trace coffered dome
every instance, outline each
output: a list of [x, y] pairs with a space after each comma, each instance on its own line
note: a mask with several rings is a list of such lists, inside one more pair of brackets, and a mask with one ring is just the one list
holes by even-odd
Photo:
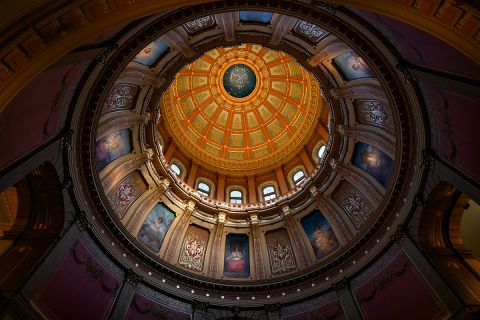
[[311, 136], [325, 104], [320, 94], [320, 86], [317, 79], [297, 62], [296, 59], [282, 51], [270, 49], [259, 44], [242, 44], [236, 46], [215, 48], [205, 53], [198, 59], [182, 68], [177, 74], [171, 86], [165, 93], [160, 105], [160, 109], [167, 129], [177, 143], [187, 155], [203, 166], [215, 171], [233, 173], [248, 170], [252, 173], [267, 170], [289, 160], [296, 155]]

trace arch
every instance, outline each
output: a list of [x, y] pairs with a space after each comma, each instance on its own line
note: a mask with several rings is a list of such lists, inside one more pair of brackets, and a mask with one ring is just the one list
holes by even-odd
[[278, 187], [276, 183], [272, 181], [269, 181], [264, 183], [259, 186], [260, 195], [263, 200], [263, 201], [267, 201], [272, 200], [278, 197], [279, 193], [278, 191]]
[[[228, 203], [237, 204], [245, 204], [246, 202], [246, 195], [247, 193], [245, 188], [241, 186], [235, 185], [231, 185], [233, 186], [229, 186], [226, 190], [226, 198]], [[232, 197], [232, 193], [234, 193], [233, 198]], [[232, 200], [234, 201], [236, 202], [232, 202]]]
[[[293, 169], [292, 168], [288, 174], [288, 183], [290, 184], [291, 188], [294, 188], [301, 184], [305, 179], [307, 176], [307, 172], [306, 168], [302, 165], [297, 165]], [[303, 172], [303, 175], [299, 174]]]
[[52, 245], [57, 241], [64, 227], [65, 214], [62, 189], [55, 167], [51, 163], [46, 162], [15, 184], [18, 196], [18, 212], [11, 228], [0, 237], [2, 241], [10, 241], [10, 246], [0, 258], [0, 288], [4, 294], [8, 295], [9, 293], [19, 289], [30, 274], [38, 265], [46, 254], [52, 249]]
[[425, 203], [424, 209], [421, 217], [418, 232], [418, 240], [420, 246], [437, 270], [445, 279], [462, 299], [467, 303], [475, 304], [480, 294], [480, 261], [472, 256], [471, 251], [465, 248], [461, 235], [460, 225], [463, 213], [468, 206], [469, 198], [458, 189], [446, 182], [439, 182], [432, 190]]
[[[195, 189], [203, 195], [207, 196], [208, 197], [212, 197], [214, 194], [215, 196], [215, 184], [210, 180], [204, 177], [198, 177], [195, 182]], [[204, 184], [208, 186], [209, 189], [208, 194], [205, 193], [200, 190], [199, 189], [200, 184]]]
[[319, 163], [322, 158], [326, 156], [326, 144], [324, 140], [320, 140], [315, 146], [312, 151], [312, 159], [315, 159], [316, 163]]
[[185, 177], [187, 172], [186, 168], [181, 161], [176, 158], [173, 158], [170, 163], [170, 168], [172, 171], [172, 172], [176, 174], [180, 180], [183, 180]]
[[[34, 44], [33, 50], [23, 59], [27, 65], [2, 66], [2, 72], [5, 76], [1, 79], [0, 104], [2, 110], [20, 91], [32, 79], [55, 61], [81, 44], [93, 38], [98, 34], [98, 30], [107, 30], [114, 29], [121, 22], [129, 22], [159, 12], [179, 7], [178, 1], [172, 0], [116, 3], [118, 7], [114, 9], [102, 10], [102, 16], [94, 15], [87, 19], [86, 23], [70, 28], [64, 28], [61, 33], [57, 27], [47, 34], [48, 41], [42, 41], [38, 33], [37, 26], [46, 26], [58, 24], [58, 13], [63, 12], [65, 16], [77, 17], [75, 12], [83, 12], [82, 7], [89, 1], [81, 0], [62, 7], [52, 2], [44, 7], [44, 15], [36, 18], [36, 23], [22, 23], [27, 26], [23, 29], [13, 28], [18, 32], [14, 33], [9, 30], [12, 26], [22, 25], [21, 21], [30, 21], [31, 13], [37, 10], [36, 2], [23, 2], [2, 16], [2, 20], [7, 21], [3, 25], [2, 34], [6, 34], [0, 61], [9, 61], [8, 55], [15, 51], [24, 52], [23, 45], [30, 42]], [[442, 3], [438, 2], [437, 7], [427, 12], [411, 2], [397, 3], [393, 5], [386, 5], [382, 2], [376, 1], [348, 0], [333, 0], [334, 4], [351, 6], [388, 16], [418, 28], [442, 40], [476, 62], [480, 62], [480, 55], [476, 38], [478, 33], [468, 34], [457, 26], [466, 23], [461, 20], [456, 20], [447, 25], [443, 20], [442, 15], [437, 13], [445, 9]], [[475, 8], [450, 2], [448, 4], [464, 14], [460, 16], [473, 19], [477, 16]], [[185, 6], [198, 4], [205, 1], [199, 0], [189, 0], [182, 4]]]

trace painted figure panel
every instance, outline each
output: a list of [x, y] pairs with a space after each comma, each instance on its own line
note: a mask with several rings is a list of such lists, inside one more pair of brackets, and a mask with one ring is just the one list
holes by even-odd
[[330, 224], [329, 223], [320, 211], [316, 210], [315, 211], [301, 219], [301, 223], [312, 247], [315, 254], [316, 258], [320, 260], [339, 248], [339, 243]]
[[183, 267], [194, 271], [201, 272], [203, 269], [204, 260], [208, 241], [210, 232], [209, 231], [194, 225], [189, 226], [185, 237], [183, 243], [182, 247], [181, 252], [178, 259], [178, 264]]
[[370, 78], [375, 76], [364, 60], [353, 51], [348, 51], [333, 59], [333, 62], [336, 66], [341, 72], [344, 78], [348, 80], [353, 80], [363, 78]]
[[159, 252], [164, 238], [169, 228], [175, 217], [174, 213], [165, 206], [159, 202], [152, 210], [145, 220], [137, 236], [137, 240], [138, 240], [149, 249], [157, 254]]
[[365, 143], [358, 142], [356, 144], [352, 162], [356, 166], [370, 174], [384, 186], [388, 184], [392, 172], [394, 161], [385, 153], [377, 148]]
[[246, 278], [250, 276], [249, 249], [249, 239], [247, 235], [228, 234], [226, 238], [225, 252], [224, 261], [224, 276], [232, 278]]
[[270, 262], [270, 266], [272, 274], [280, 274], [295, 270], [296, 266], [294, 255], [288, 235], [287, 231], [284, 229], [280, 229], [278, 230], [272, 231], [265, 234], [265, 236], [268, 252]]
[[105, 136], [96, 142], [96, 146], [95, 150], [96, 154], [96, 162], [97, 166], [100, 171], [113, 161], [130, 152], [131, 150], [131, 142], [130, 133], [129, 129], [122, 129], [124, 130], [117, 131]]
[[159, 39], [156, 39], [144, 48], [141, 52], [137, 54], [133, 60], [134, 61], [139, 63], [150, 67], [155, 64], [158, 59], [168, 51], [169, 47], [164, 42]]

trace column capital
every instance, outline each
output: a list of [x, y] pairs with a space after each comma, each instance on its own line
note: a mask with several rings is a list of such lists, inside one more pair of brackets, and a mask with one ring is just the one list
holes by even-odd
[[132, 268], [130, 268], [125, 272], [124, 279], [125, 281], [133, 286], [136, 286], [139, 282], [143, 280], [143, 277], [135, 272]]

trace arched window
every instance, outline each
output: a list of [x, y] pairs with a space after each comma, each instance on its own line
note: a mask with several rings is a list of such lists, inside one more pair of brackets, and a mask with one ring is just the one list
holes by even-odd
[[180, 177], [182, 172], [181, 168], [176, 164], [174, 163], [173, 162], [170, 166], [171, 170], [178, 176]]
[[276, 198], [276, 192], [274, 187], [270, 185], [263, 188], [262, 192], [264, 201], [267, 201]]
[[318, 149], [318, 153], [317, 154], [319, 159], [321, 159], [323, 156], [325, 152], [326, 148], [326, 147], [327, 146], [323, 145]]
[[232, 190], [231, 192], [230, 190], [229, 200], [230, 198], [230, 203], [237, 204], [241, 204], [243, 200], [243, 195], [241, 191], [239, 190]]
[[197, 191], [203, 195], [208, 196], [206, 197], [210, 196], [210, 187], [207, 183], [203, 182], [199, 182], [197, 186]]
[[305, 178], [305, 174], [302, 170], [298, 170], [293, 176], [293, 181], [295, 185], [299, 185]]

